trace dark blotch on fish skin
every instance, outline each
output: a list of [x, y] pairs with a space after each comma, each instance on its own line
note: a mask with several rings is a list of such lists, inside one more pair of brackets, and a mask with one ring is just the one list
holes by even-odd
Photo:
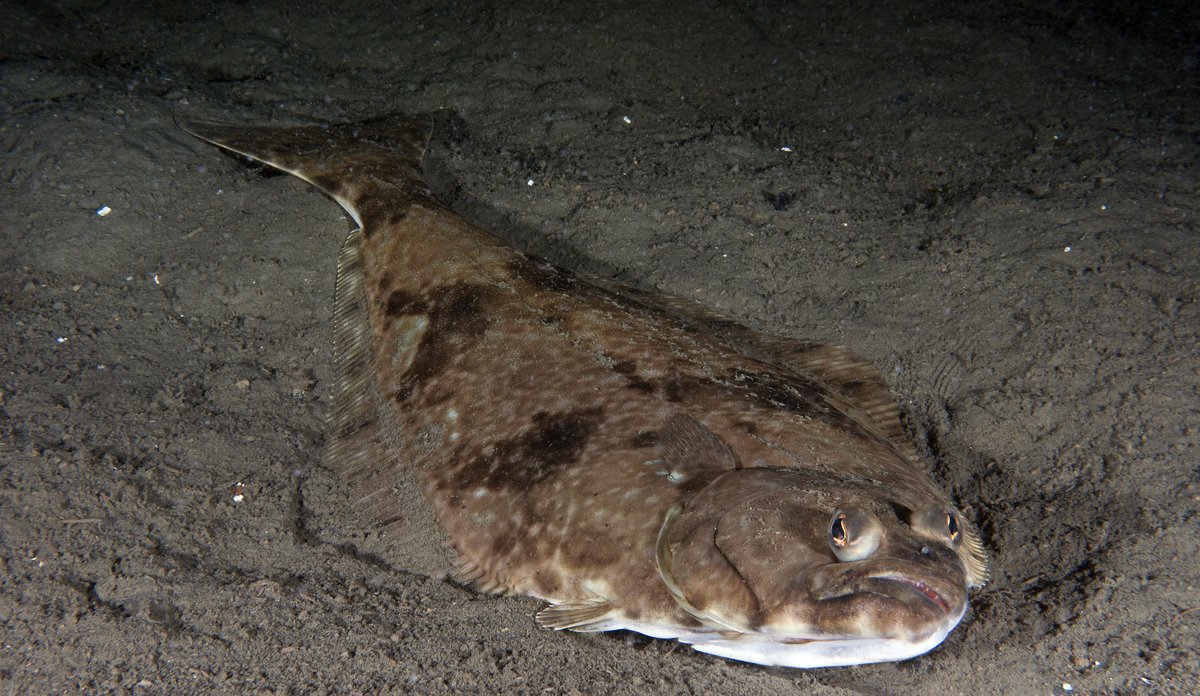
[[386, 272], [381, 273], [377, 281], [376, 286], [378, 295], [382, 295], [387, 292], [388, 292], [391, 287], [394, 279], [390, 273], [385, 271]]
[[634, 436], [631, 440], [631, 446], [638, 449], [653, 447], [658, 444], [660, 437], [658, 431], [643, 431]]
[[[387, 316], [426, 315], [429, 322], [414, 360], [395, 395], [396, 399], [402, 401], [409, 399], [420, 384], [441, 372], [450, 357], [465, 350], [485, 333], [490, 323], [487, 305], [495, 290], [489, 286], [472, 283], [460, 283], [437, 288], [421, 297], [401, 291], [393, 291], [385, 301], [384, 310]], [[448, 394], [442, 394], [441, 399], [447, 398]]]
[[413, 314], [423, 314], [426, 310], [426, 303], [414, 296], [403, 291], [397, 290], [390, 293], [384, 304], [385, 313], [388, 317], [393, 318]]
[[557, 579], [549, 576], [549, 573], [545, 573], [540, 571], [535, 571], [534, 578], [534, 582], [542, 596], [553, 596], [559, 593], [561, 587]]
[[462, 489], [481, 485], [491, 489], [526, 490], [560, 470], [574, 465], [579, 459], [588, 441], [602, 419], [603, 411], [600, 407], [561, 413], [540, 412], [533, 417], [530, 427], [519, 435], [494, 444], [490, 453], [481, 455], [467, 462], [457, 473], [458, 485]]
[[626, 388], [648, 394], [652, 393], [656, 390], [656, 386], [654, 383], [638, 378], [633, 378], [628, 381]]
[[733, 383], [746, 390], [754, 399], [762, 404], [792, 412], [796, 412], [815, 416], [831, 409], [824, 403], [829, 391], [814, 381], [807, 380], [799, 384], [791, 384], [772, 373], [751, 373], [738, 370], [733, 372]]
[[627, 383], [626, 388], [650, 395], [661, 389], [663, 399], [673, 403], [681, 403], [688, 402], [695, 398], [713, 395], [713, 389], [720, 390], [723, 396], [732, 396], [729, 391], [710, 378], [695, 376], [675, 376], [653, 380], [646, 379], [635, 375], [626, 375]]
[[753, 421], [747, 420], [741, 420], [734, 424], [748, 434], [753, 435], [758, 432], [758, 427]]
[[669, 401], [675, 403], [685, 402], [702, 390], [715, 384], [711, 379], [698, 377], [673, 377], [664, 381], [662, 385], [664, 397]]
[[510, 532], [496, 534], [492, 541], [492, 555], [497, 558], [503, 558], [509, 555], [513, 550], [517, 542], [516, 537]]
[[311, 175], [310, 179], [311, 183], [323, 190], [329, 192], [335, 192], [340, 191], [345, 180], [345, 177], [334, 173], [326, 173], [322, 174], [319, 173]]
[[761, 405], [803, 415], [850, 432], [867, 434], [862, 425], [838, 408], [831, 405], [833, 395], [828, 388], [818, 382], [794, 376], [785, 378], [773, 373], [752, 373], [737, 370], [733, 372], [733, 383], [747, 393], [749, 397]]
[[369, 195], [358, 195], [353, 201], [359, 215], [364, 239], [370, 239], [374, 234], [391, 226], [398, 220], [393, 220], [394, 216], [398, 214], [402, 216], [406, 214], [405, 210], [408, 206], [408, 201], [404, 201], [404, 205], [400, 206], [392, 201]]

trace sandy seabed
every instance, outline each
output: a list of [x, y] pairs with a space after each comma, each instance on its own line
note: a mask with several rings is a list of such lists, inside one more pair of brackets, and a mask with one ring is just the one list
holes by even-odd
[[[0, 690], [4, 693], [809, 693], [1187, 693], [1197, 687], [1200, 640], [1200, 236], [1200, 22], [1188, 3], [1101, 7], [1036, 0], [1024, 3], [821, 2], [572, 3], [537, 1], [510, 4], [376, 3], [4, 3], [0, 40], [0, 235], [0, 352]], [[904, 663], [807, 671], [741, 665], [640, 636], [557, 634], [536, 626], [532, 599], [491, 597], [405, 572], [368, 551], [344, 487], [319, 464], [331, 374], [329, 328], [335, 257], [349, 220], [335, 204], [296, 180], [249, 169], [177, 129], [177, 116], [216, 116], [239, 121], [350, 121], [400, 111], [437, 113], [427, 175], [440, 198], [518, 247], [570, 267], [692, 299], [768, 332], [847, 345], [882, 366], [901, 398], [906, 426], [942, 483], [982, 527], [994, 570], [959, 629], [933, 653]]]

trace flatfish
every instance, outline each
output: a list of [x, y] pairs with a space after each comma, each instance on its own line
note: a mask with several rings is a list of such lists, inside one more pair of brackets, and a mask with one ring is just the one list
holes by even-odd
[[968, 609], [968, 589], [986, 582], [986, 558], [974, 525], [930, 479], [903, 431], [895, 402], [878, 370], [842, 348], [761, 334], [693, 304], [576, 273], [515, 250], [437, 201], [420, 176], [431, 127], [427, 117], [394, 116], [370, 122], [330, 126], [236, 126], [197, 122], [184, 127], [202, 139], [299, 177], [331, 195], [357, 223], [338, 255], [333, 337], [337, 374], [328, 433], [327, 464], [346, 478], [365, 521], [388, 539], [388, 559], [400, 567], [469, 584], [481, 592], [529, 595], [549, 603], [535, 618], [545, 627], [585, 632], [625, 630], [683, 642], [703, 652], [764, 665], [819, 667], [901, 660], [925, 653], [942, 642]]

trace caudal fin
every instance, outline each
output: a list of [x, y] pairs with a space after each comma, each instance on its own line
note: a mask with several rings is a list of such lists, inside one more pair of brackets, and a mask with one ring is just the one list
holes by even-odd
[[225, 149], [240, 154], [301, 178], [326, 192], [345, 208], [362, 227], [369, 214], [370, 201], [393, 200], [398, 196], [426, 195], [425, 186], [419, 174], [419, 167], [429, 141], [432, 120], [426, 115], [409, 115], [399, 114], [368, 122], [329, 126], [242, 126], [203, 121], [181, 122], [181, 127], [192, 135]]

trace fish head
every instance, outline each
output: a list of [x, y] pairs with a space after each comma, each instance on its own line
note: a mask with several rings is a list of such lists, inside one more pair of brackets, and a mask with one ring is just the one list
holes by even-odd
[[745, 661], [796, 667], [836, 666], [906, 659], [933, 649], [959, 623], [966, 610], [968, 589], [985, 582], [985, 560], [976, 534], [958, 510], [943, 500], [848, 477], [789, 469], [746, 468], [725, 473], [668, 513], [658, 537], [657, 556], [659, 575], [680, 606], [712, 630], [694, 642], [695, 649]]

